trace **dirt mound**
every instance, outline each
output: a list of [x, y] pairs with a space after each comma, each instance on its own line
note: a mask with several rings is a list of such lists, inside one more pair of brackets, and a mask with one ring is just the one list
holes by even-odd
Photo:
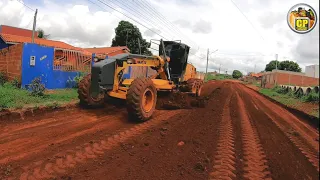
[[176, 109], [190, 109], [196, 107], [205, 107], [206, 101], [209, 98], [203, 97], [196, 97], [191, 95], [191, 94], [179, 92], [175, 92], [171, 93], [159, 93], [158, 98], [157, 104], [156, 108], [159, 109], [173, 110]]

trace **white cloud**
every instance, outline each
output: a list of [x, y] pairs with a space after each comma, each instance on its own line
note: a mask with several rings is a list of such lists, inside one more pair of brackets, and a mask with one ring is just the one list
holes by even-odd
[[[126, 1], [126, 7], [131, 7], [132, 12], [128, 14], [126, 8], [122, 9], [117, 6], [117, 10], [130, 16], [137, 15], [134, 19], [148, 26], [153, 30], [170, 40], [180, 39], [191, 47], [189, 59], [198, 69], [204, 71], [206, 64], [206, 51], [209, 47], [211, 51], [218, 48], [220, 50], [211, 56], [208, 69], [213, 70], [222, 67], [229, 70], [238, 69], [243, 72], [256, 70], [261, 71], [269, 61], [274, 59], [276, 53], [279, 53], [279, 60], [289, 59], [297, 62], [303, 67], [310, 64], [317, 64], [319, 59], [319, 44], [318, 27], [308, 34], [300, 35], [290, 30], [286, 21], [286, 15], [289, 9], [301, 1], [295, 0], [233, 0], [253, 24], [255, 28], [251, 26], [231, 1], [219, 0], [214, 1], [208, 0], [165, 0], [161, 1], [155, 0], [148, 0], [148, 4], [141, 1]], [[50, 34], [52, 39], [62, 40], [77, 46], [85, 47], [92, 46], [110, 46], [114, 33], [114, 29], [120, 20], [128, 20], [137, 25], [146, 39], [159, 39], [160, 36], [133, 21], [101, 4], [107, 11], [91, 4], [86, 1], [67, 1], [64, 5], [52, 0], [43, 0], [43, 6], [35, 7], [39, 9], [37, 25]], [[16, 1], [0, 0], [0, 23], [21, 27], [32, 27], [32, 23], [33, 13]], [[319, 1], [306, 0], [305, 3], [309, 4], [319, 10]], [[157, 9], [169, 22], [165, 21], [162, 16], [153, 11]], [[138, 16], [134, 11], [144, 14], [144, 16]], [[117, 3], [110, 3], [115, 7]], [[145, 8], [152, 5], [154, 8]]]

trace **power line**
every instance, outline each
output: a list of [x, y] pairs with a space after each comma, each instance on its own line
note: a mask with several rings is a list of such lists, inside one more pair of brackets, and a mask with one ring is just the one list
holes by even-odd
[[263, 40], [265, 40], [263, 36], [261, 34], [256, 28], [253, 24], [249, 19], [242, 11], [233, 0], [230, 0], [233, 4], [240, 12], [246, 19], [254, 29], [260, 36]]
[[[149, 2], [142, 0], [141, 1], [146, 3], [147, 6], [155, 12], [155, 14], [157, 14], [161, 19], [161, 17], [171, 25], [171, 26], [175, 31], [181, 33], [179, 34], [183, 34], [178, 27], [177, 27], [170, 21], [168, 21], [166, 17], [165, 17], [154, 8]], [[186, 36], [185, 37], [190, 40], [190, 42], [195, 44], [196, 45], [198, 44], [196, 43]]]
[[[120, 4], [121, 8], [124, 10], [129, 9], [126, 11], [135, 16], [137, 16], [129, 11], [133, 9], [139, 17], [138, 18], [144, 17], [147, 22], [149, 22], [150, 21], [152, 25], [149, 25], [149, 27], [156, 27], [156, 29], [160, 29], [161, 30], [165, 33], [170, 36], [178, 36], [174, 33], [177, 28], [171, 28], [163, 18], [162, 18], [157, 15], [161, 14], [159, 12], [158, 14], [153, 12], [149, 6], [149, 8], [145, 6], [146, 5], [138, 2], [139, 1], [135, 1], [134, 0], [135, 4], [128, 4], [129, 2], [133, 3], [132, 1], [126, 2], [124, 2], [120, 0], [114, 0], [118, 2], [117, 4], [113, 1], [110, 3], [113, 3], [115, 5]], [[144, 14], [140, 13], [140, 9], [142, 13], [143, 12], [145, 12], [148, 14]], [[135, 7], [133, 7], [129, 5], [133, 5]]]
[[[134, 8], [131, 7], [133, 6], [130, 6], [128, 2], [126, 3], [123, 2], [119, 0], [109, 0], [110, 4], [111, 3], [115, 6], [117, 6], [131, 15], [138, 18], [139, 19], [144, 20], [145, 23], [150, 27], [154, 28], [153, 24], [157, 24], [157, 22], [154, 22], [151, 18], [151, 20], [143, 14], [139, 12], [141, 11], [136, 7], [135, 8], [135, 10], [136, 11], [131, 10], [134, 9]], [[156, 29], [158, 29], [157, 27]]]
[[134, 2], [136, 3], [132, 5], [138, 5], [142, 10], [142, 12], [146, 12], [149, 17], [156, 22], [156, 24], [160, 26], [160, 29], [158, 26], [158, 29], [163, 30], [167, 30], [165, 31], [169, 34], [167, 35], [173, 36], [171, 35], [175, 36], [175, 35], [172, 30], [172, 29], [167, 28], [169, 29], [168, 30], [161, 25], [165, 25], [163, 26], [168, 27], [168, 25], [162, 21], [162, 19], [157, 18], [157, 15], [156, 17], [152, 10], [149, 9], [151, 8], [145, 8], [147, 7], [143, 5], [145, 4], [140, 3], [137, 1], [132, 1], [133, 4]]
[[[107, 6], [115, 11], [116, 11], [121, 14], [137, 23], [151, 31], [156, 34], [163, 38], [163, 39], [167, 40], [169, 40], [160, 34], [149, 28], [145, 25], [125, 14], [113, 7], [107, 4], [103, 1], [99, 0], [96, 0], [103, 4]], [[105, 9], [98, 5], [99, 7], [105, 10]], [[88, 0], [88, 1], [92, 2], [89, 0]]]
[[35, 10], [28, 6], [24, 3], [19, 0], [16, 1], [18, 2], [26, 7], [31, 10], [35, 12]]

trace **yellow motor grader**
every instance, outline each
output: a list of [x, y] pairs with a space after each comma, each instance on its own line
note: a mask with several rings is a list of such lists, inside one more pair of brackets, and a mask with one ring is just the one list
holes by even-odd
[[[196, 96], [200, 96], [203, 83], [203, 81], [189, 76], [187, 80], [184, 79], [185, 75], [193, 72], [186, 72], [186, 68], [188, 64], [189, 46], [176, 41], [166, 41], [160, 40], [159, 47], [159, 55], [155, 56], [149, 56], [126, 53], [120, 54], [97, 62], [92, 65], [91, 74], [87, 75], [80, 81], [78, 91], [80, 103], [85, 105], [94, 106], [103, 104], [106, 96], [126, 100], [126, 104], [129, 118], [136, 121], [145, 121], [151, 118], [157, 102], [157, 91], [168, 91], [172, 92], [177, 91], [189, 93]], [[156, 74], [151, 77], [141, 77], [133, 79], [123, 79], [124, 70], [130, 66], [133, 67], [137, 66], [144, 67], [149, 67], [156, 71]]]

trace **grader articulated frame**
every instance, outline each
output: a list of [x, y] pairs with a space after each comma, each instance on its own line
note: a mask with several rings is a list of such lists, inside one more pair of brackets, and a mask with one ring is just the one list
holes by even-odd
[[[79, 84], [78, 94], [79, 94], [80, 103], [87, 105], [94, 106], [103, 104], [106, 96], [110, 96], [116, 98], [126, 100], [128, 114], [131, 119], [138, 121], [145, 121], [151, 118], [156, 106], [157, 98], [157, 91], [181, 91], [190, 93], [196, 96], [200, 96], [203, 80], [192, 78], [185, 81], [184, 76], [187, 64], [189, 51], [189, 46], [173, 41], [164, 41], [160, 40], [158, 56], [147, 56], [127, 53], [116, 55], [109, 59], [107, 59], [94, 63], [90, 74], [83, 78]], [[133, 79], [124, 79], [122, 78], [124, 70], [129, 67], [136, 67], [134, 66], [149, 67], [158, 72], [152, 77], [144, 77]]]

